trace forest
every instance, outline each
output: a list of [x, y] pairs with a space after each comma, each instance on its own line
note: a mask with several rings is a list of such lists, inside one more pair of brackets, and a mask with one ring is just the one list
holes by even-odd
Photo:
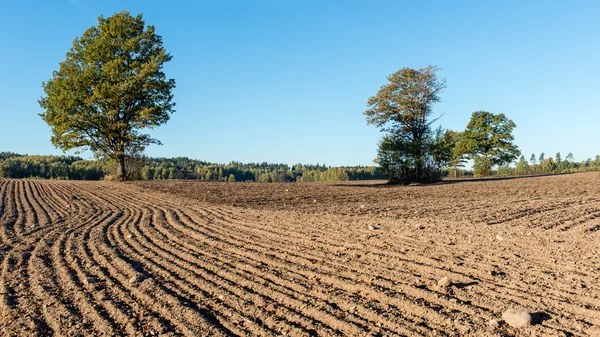
[[[142, 156], [138, 156], [127, 161], [130, 180], [161, 180], [172, 179], [238, 182], [242, 181], [265, 182], [311, 182], [385, 179], [380, 169], [374, 166], [330, 167], [324, 164], [309, 165], [297, 164], [291, 167], [286, 164], [258, 163], [242, 163], [233, 161], [228, 164], [217, 164], [183, 157], [171, 158], [154, 158]], [[24, 155], [7, 152], [0, 152], [0, 177], [9, 178], [32, 178], [66, 180], [90, 180], [111, 179], [116, 169], [117, 163], [111, 159], [89, 160], [74, 156], [56, 156]]]
[[[330, 167], [324, 164], [307, 165], [299, 164], [294, 165], [266, 163], [242, 163], [233, 161], [228, 164], [217, 164], [183, 157], [169, 158], [154, 158], [142, 156], [130, 161], [128, 165], [132, 180], [167, 180], [171, 179], [213, 181], [246, 182], [322, 182], [387, 179], [380, 168], [375, 166]], [[31, 178], [65, 180], [92, 180], [111, 179], [116, 169], [116, 163], [110, 159], [88, 160], [75, 156], [26, 155], [9, 152], [0, 152], [0, 178]], [[576, 161], [570, 152], [564, 159], [559, 152], [552, 157], [541, 153], [538, 157], [533, 153], [528, 161], [523, 155], [516, 163], [503, 165], [491, 170], [489, 175], [498, 177], [600, 171], [600, 155], [581, 161]], [[441, 174], [446, 177], [473, 177], [473, 171], [459, 168], [444, 168]]]

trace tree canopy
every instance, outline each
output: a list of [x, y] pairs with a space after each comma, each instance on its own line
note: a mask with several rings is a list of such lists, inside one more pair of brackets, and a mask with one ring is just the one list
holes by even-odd
[[443, 134], [441, 127], [437, 132], [437, 145], [434, 149], [434, 153], [437, 157], [437, 161], [444, 167], [451, 167], [451, 174], [453, 177], [457, 177], [457, 173], [458, 167], [462, 167], [466, 162], [465, 154], [461, 149], [459, 145], [462, 138], [462, 134], [452, 130], [446, 130]]
[[79, 149], [89, 149], [97, 155], [111, 158], [119, 162], [119, 175], [126, 178], [125, 159], [128, 154], [142, 151], [147, 145], [161, 143], [144, 133], [145, 129], [156, 127], [167, 122], [174, 111], [174, 106], [172, 90], [175, 86], [175, 80], [166, 78], [162, 67], [173, 58], [165, 51], [161, 36], [156, 34], [154, 26], [146, 26], [141, 14], [135, 17], [126, 12], [121, 12], [107, 18], [99, 16], [97, 25], [86, 30], [81, 37], [76, 38], [64, 61], [60, 63], [59, 70], [53, 72], [51, 80], [42, 84], [45, 94], [38, 103], [45, 110], [40, 115], [52, 130], [51, 142], [61, 150]]
[[387, 77], [389, 83], [382, 86], [376, 95], [368, 99], [368, 108], [364, 113], [368, 124], [374, 125], [387, 133], [380, 143], [377, 161], [391, 181], [398, 183], [427, 182], [439, 179], [439, 168], [433, 155], [434, 137], [430, 126], [435, 120], [431, 119], [433, 105], [441, 100], [439, 94], [445, 89], [446, 85], [445, 79], [439, 79], [436, 74], [439, 68], [432, 66], [420, 69], [403, 68]]
[[458, 147], [460, 152], [468, 154], [474, 161], [474, 168], [480, 175], [484, 176], [488, 175], [492, 166], [508, 164], [514, 161], [521, 154], [518, 148], [513, 142], [514, 138], [512, 133], [516, 125], [513, 121], [509, 119], [503, 114], [495, 114], [485, 111], [478, 111], [473, 113], [465, 131], [462, 134], [462, 138]]

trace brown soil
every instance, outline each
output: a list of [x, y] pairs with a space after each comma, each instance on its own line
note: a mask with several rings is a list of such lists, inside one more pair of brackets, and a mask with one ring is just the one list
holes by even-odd
[[[385, 336], [598, 336], [600, 327], [600, 173], [404, 187], [367, 183], [331, 184], [273, 184], [173, 182], [146, 182], [130, 184], [103, 182], [71, 182], [0, 179], [0, 336], [162, 335], [171, 336], [312, 336]], [[511, 307], [532, 312], [533, 325], [516, 329], [502, 323], [501, 314]], [[501, 322], [497, 329], [487, 326], [491, 318]], [[448, 276], [452, 284], [447, 287], [437, 281]]]

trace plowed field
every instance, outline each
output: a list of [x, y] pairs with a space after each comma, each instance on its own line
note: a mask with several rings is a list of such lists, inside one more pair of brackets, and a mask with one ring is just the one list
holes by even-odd
[[[0, 336], [159, 336], [523, 336], [600, 336], [600, 173], [555, 176], [403, 187], [369, 183], [325, 184], [314, 183], [282, 184], [175, 182], [110, 183], [0, 179]], [[522, 308], [532, 313], [532, 326], [514, 329], [501, 321], [501, 315], [508, 308]], [[451, 287], [437, 286], [443, 276], [452, 279]], [[489, 319], [497, 319], [501, 324], [494, 328], [488, 326]]]

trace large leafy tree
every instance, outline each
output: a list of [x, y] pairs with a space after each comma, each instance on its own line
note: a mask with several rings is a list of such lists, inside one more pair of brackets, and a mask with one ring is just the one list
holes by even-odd
[[465, 131], [462, 133], [462, 137], [458, 149], [463, 153], [467, 153], [474, 161], [474, 167], [478, 175], [485, 176], [489, 175], [491, 168], [495, 165], [502, 165], [510, 163], [520, 156], [520, 151], [517, 146], [513, 143], [514, 137], [512, 133], [516, 125], [513, 121], [509, 119], [503, 114], [495, 114], [485, 111], [478, 111], [473, 113]]
[[453, 177], [457, 177], [458, 167], [462, 167], [466, 162], [466, 155], [459, 146], [462, 137], [461, 133], [451, 130], [446, 130], [444, 133], [440, 127], [436, 132], [436, 142], [433, 149], [434, 157], [441, 167], [449, 167], [451, 172], [450, 172]]
[[107, 18], [99, 16], [97, 25], [86, 30], [81, 37], [77, 37], [58, 70], [53, 72], [52, 79], [42, 84], [45, 94], [39, 102], [44, 111], [40, 115], [52, 130], [51, 142], [64, 151], [72, 149], [82, 150], [89, 149], [97, 155], [115, 159], [118, 164], [118, 174], [123, 178], [127, 177], [125, 162], [127, 154], [138, 153], [151, 144], [161, 144], [158, 140], [152, 138], [143, 130], [151, 129], [167, 122], [174, 110], [172, 89], [176, 86], [174, 79], [167, 79], [163, 71], [164, 64], [172, 59], [163, 46], [162, 37], [156, 34], [154, 26], [146, 26], [141, 14], [135, 17], [126, 12], [121, 12]]
[[379, 145], [378, 157], [376, 161], [381, 165], [391, 182], [398, 183], [425, 182], [439, 179], [439, 170], [433, 158], [432, 147], [435, 143], [431, 125], [435, 120], [431, 118], [433, 111], [433, 105], [440, 100], [440, 94], [446, 86], [445, 80], [437, 77], [438, 68], [433, 65], [422, 69], [403, 68], [387, 77], [389, 83], [381, 87], [377, 94], [368, 100], [368, 108], [364, 113], [368, 124], [373, 124], [387, 133]]

